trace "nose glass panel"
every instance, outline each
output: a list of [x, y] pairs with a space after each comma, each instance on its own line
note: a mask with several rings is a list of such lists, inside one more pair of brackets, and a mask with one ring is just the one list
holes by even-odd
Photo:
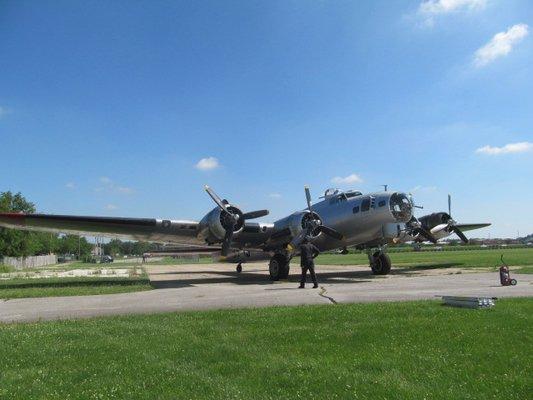
[[401, 193], [395, 193], [391, 196], [390, 203], [390, 209], [393, 215], [397, 221], [402, 222], [407, 222], [411, 219], [412, 215], [412, 205], [409, 199], [405, 194]]

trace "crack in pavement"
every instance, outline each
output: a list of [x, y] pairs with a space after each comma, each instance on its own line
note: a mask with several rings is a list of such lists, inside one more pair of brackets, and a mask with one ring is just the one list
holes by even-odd
[[326, 295], [327, 291], [324, 287], [325, 286], [320, 286], [319, 296], [320, 296], [327, 299], [332, 303], [334, 304], [338, 304], [336, 300], [335, 299], [331, 297]]

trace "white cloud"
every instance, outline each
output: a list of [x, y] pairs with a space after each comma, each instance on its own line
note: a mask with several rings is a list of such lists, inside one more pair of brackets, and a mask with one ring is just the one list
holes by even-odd
[[118, 206], [117, 206], [113, 204], [107, 204], [105, 207], [106, 210], [114, 210], [118, 209]]
[[497, 33], [488, 43], [476, 51], [474, 55], [474, 65], [477, 67], [482, 67], [492, 62], [498, 58], [505, 56], [510, 53], [514, 45], [521, 41], [525, 37], [529, 34], [529, 28], [527, 24], [515, 24], [506, 31]]
[[114, 189], [115, 191], [123, 194], [131, 194], [135, 191], [132, 188], [128, 187], [121, 186], [118, 186], [114, 187]]
[[73, 182], [69, 182], [65, 184], [65, 187], [69, 189], [73, 189], [76, 188], [76, 184]]
[[501, 147], [494, 147], [487, 145], [476, 150], [476, 153], [491, 155], [496, 155], [514, 153], [521, 153], [531, 151], [533, 151], [533, 143], [529, 142], [521, 142], [517, 143], [510, 143], [505, 145]]
[[335, 184], [342, 185], [348, 185], [356, 183], [360, 183], [364, 181], [356, 174], [354, 173], [345, 177], [340, 177], [338, 176], [331, 179], [331, 182]]
[[208, 158], [202, 158], [195, 166], [195, 168], [204, 171], [217, 169], [220, 165], [218, 159], [214, 157], [206, 157]]
[[98, 192], [106, 191], [116, 193], [129, 195], [134, 193], [136, 191], [132, 188], [116, 184], [113, 180], [108, 177], [104, 176], [99, 179], [103, 186], [93, 189]]
[[422, 2], [419, 6], [419, 12], [423, 14], [429, 14], [433, 15], [444, 14], [457, 11], [470, 10], [481, 9], [486, 6], [487, 0], [427, 0]]
[[410, 193], [433, 192], [437, 190], [437, 187], [435, 186], [427, 186], [417, 185], [409, 191]]
[[277, 193], [273, 193], [269, 194], [269, 197], [275, 199], [279, 199], [283, 196], [281, 194]]
[[487, 5], [487, 0], [425, 0], [420, 3], [418, 10], [418, 14], [423, 17], [426, 25], [431, 26], [434, 24], [434, 17], [438, 15], [448, 14], [453, 12], [474, 11], [483, 9]]

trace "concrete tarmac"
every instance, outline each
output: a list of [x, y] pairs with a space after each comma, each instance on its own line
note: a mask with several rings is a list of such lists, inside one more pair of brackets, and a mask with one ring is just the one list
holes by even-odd
[[146, 267], [155, 290], [120, 294], [87, 296], [16, 299], [6, 301], [0, 300], [0, 322], [26, 322], [44, 320], [67, 319], [130, 314], [147, 314], [176, 311], [314, 304], [323, 304], [434, 299], [444, 295], [506, 297], [516, 297], [533, 296], [533, 275], [521, 274], [511, 274], [519, 281], [516, 287], [500, 287], [498, 272], [478, 272], [454, 268], [418, 270], [393, 269], [392, 274], [385, 276], [373, 276], [367, 266], [317, 266], [320, 289], [312, 289], [309, 283], [305, 290], [298, 289], [299, 268], [292, 265], [289, 281], [271, 282], [268, 278], [268, 269], [265, 263], [245, 264], [243, 273], [236, 273], [234, 264], [200, 264], [166, 266], [153, 265]]

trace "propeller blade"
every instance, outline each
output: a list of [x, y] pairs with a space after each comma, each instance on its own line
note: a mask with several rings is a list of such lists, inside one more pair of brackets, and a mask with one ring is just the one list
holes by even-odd
[[265, 216], [269, 214], [269, 210], [265, 210], [260, 210], [248, 212], [243, 214], [243, 218], [244, 220], [248, 220], [258, 218]]
[[460, 229], [453, 225], [452, 230], [464, 243], [468, 243], [468, 239]]
[[226, 231], [222, 245], [221, 255], [226, 257], [229, 253], [232, 239], [234, 232], [235, 223], [230, 224], [230, 225], [226, 230]]
[[451, 218], [451, 196], [452, 195], [448, 194], [448, 212], [449, 210], [448, 214], [450, 215]]
[[437, 243], [437, 239], [428, 231], [425, 229], [421, 227], [419, 227], [415, 229], [414, 232], [419, 234], [429, 241], [435, 244]]
[[219, 207], [221, 210], [227, 212], [224, 201], [220, 199], [220, 197], [207, 185], [205, 185], [205, 189], [208, 194], [212, 199]]
[[317, 227], [318, 230], [331, 237], [338, 240], [343, 240], [344, 236], [339, 232], [333, 229], [326, 226], [321, 225]]
[[305, 186], [304, 189], [305, 189], [305, 193], [308, 207], [309, 210], [312, 214], [311, 197], [310, 190], [308, 186]]

